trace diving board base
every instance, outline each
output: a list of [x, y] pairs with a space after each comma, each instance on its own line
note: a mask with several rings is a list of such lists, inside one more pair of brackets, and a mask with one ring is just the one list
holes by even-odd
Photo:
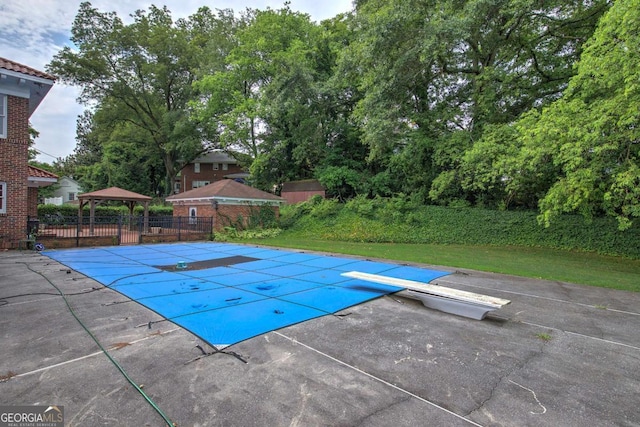
[[420, 282], [373, 274], [355, 271], [342, 273], [343, 276], [368, 281], [396, 286], [405, 288], [405, 290], [399, 291], [397, 295], [421, 301], [425, 307], [478, 320], [484, 319], [487, 314], [504, 306], [510, 304], [510, 300], [498, 298]]
[[397, 292], [396, 295], [403, 297], [420, 301], [425, 307], [447, 313], [461, 316], [477, 320], [483, 320], [488, 313], [496, 310], [496, 308], [467, 302], [425, 293], [408, 290]]

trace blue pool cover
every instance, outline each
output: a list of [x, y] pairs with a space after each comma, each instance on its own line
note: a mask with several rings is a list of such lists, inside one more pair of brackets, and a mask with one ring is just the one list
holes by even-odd
[[[402, 288], [344, 277], [340, 274], [347, 271], [357, 271], [413, 280], [426, 283], [450, 273], [446, 272], [385, 263], [233, 244], [212, 242], [204, 243], [162, 244], [44, 251], [43, 254], [91, 278], [141, 304], [174, 323], [188, 330], [211, 345], [222, 348], [270, 331], [336, 312], [386, 294], [402, 290]], [[211, 268], [190, 269], [189, 264], [219, 259], [219, 265]], [[240, 258], [244, 261], [227, 265], [223, 264], [225, 259], [234, 260]], [[184, 269], [172, 268], [182, 261], [188, 266]]]

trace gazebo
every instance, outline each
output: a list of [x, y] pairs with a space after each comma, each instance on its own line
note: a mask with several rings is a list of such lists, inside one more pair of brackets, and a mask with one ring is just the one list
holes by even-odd
[[82, 215], [83, 207], [90, 202], [90, 235], [94, 234], [95, 211], [95, 207], [98, 201], [113, 200], [118, 201], [122, 201], [128, 206], [130, 215], [133, 215], [134, 208], [137, 203], [141, 203], [144, 207], [144, 230], [148, 230], [148, 224], [149, 204], [152, 199], [151, 197], [143, 195], [116, 187], [110, 187], [110, 188], [82, 194], [78, 196], [79, 203], [78, 218], [80, 224], [82, 224]]

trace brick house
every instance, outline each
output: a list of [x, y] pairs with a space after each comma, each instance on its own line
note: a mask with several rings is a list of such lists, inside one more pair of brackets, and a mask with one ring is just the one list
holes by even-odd
[[253, 188], [230, 179], [225, 179], [211, 184], [167, 197], [166, 201], [173, 204], [173, 217], [188, 217], [192, 218], [203, 217], [214, 218], [214, 230], [221, 230], [227, 226], [237, 226], [246, 227], [249, 222], [249, 218], [259, 213], [260, 209], [269, 209], [275, 218], [279, 218], [279, 205], [285, 201], [281, 197]]
[[225, 152], [220, 150], [216, 150], [201, 156], [185, 166], [180, 172], [177, 178], [174, 190], [174, 194], [182, 193], [194, 189], [225, 179], [241, 179], [249, 176], [238, 164], [237, 160]]
[[27, 220], [29, 215], [33, 216], [37, 215], [37, 187], [50, 184], [56, 180], [56, 176], [40, 169], [28, 166], [28, 150], [30, 141], [29, 128], [29, 119], [56, 81], [53, 76], [7, 59], [0, 57], [0, 248], [15, 248], [20, 240], [25, 238], [27, 233]]

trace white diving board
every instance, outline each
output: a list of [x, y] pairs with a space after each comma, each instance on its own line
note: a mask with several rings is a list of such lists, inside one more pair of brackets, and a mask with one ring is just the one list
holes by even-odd
[[480, 320], [484, 318], [486, 314], [510, 304], [510, 300], [503, 299], [475, 293], [409, 280], [355, 271], [342, 273], [342, 276], [405, 288], [407, 290], [398, 292], [398, 295], [419, 300], [427, 307], [441, 311]]

